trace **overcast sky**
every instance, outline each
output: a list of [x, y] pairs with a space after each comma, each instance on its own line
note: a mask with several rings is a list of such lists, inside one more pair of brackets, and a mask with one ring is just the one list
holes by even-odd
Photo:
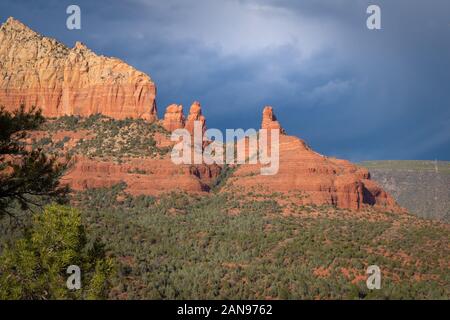
[[[2, 22], [12, 15], [42, 34], [53, 37], [72, 47], [76, 40], [80, 40], [97, 53], [117, 57], [150, 75], [158, 87], [157, 101], [160, 118], [169, 103], [182, 103], [186, 111], [194, 100], [200, 100], [209, 128], [259, 128], [263, 105], [272, 105], [281, 123], [289, 133], [303, 138], [318, 152], [355, 161], [370, 159], [431, 159], [450, 160], [450, 1], [446, 0], [305, 0], [143, 0], [91, 1], [39, 0], [35, 1], [1, 0], [0, 17]], [[368, 30], [366, 26], [367, 8], [371, 3], [381, 6], [382, 30]], [[78, 4], [81, 8], [82, 30], [67, 30], [66, 25], [68, 4]]]

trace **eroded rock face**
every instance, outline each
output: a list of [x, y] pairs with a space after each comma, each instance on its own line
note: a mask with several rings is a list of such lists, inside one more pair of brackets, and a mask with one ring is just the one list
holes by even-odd
[[194, 122], [196, 121], [200, 121], [201, 123], [202, 132], [204, 133], [206, 130], [206, 120], [204, 116], [202, 114], [200, 102], [196, 101], [191, 105], [190, 110], [189, 115], [188, 115], [185, 127], [192, 135], [194, 131]]
[[118, 119], [129, 118], [141, 118], [151, 121], [156, 120], [157, 116], [155, 99], [156, 95], [156, 88], [149, 76], [137, 70], [118, 59], [98, 56], [78, 41], [72, 49], [68, 48], [54, 39], [43, 37], [15, 19], [9, 18], [0, 28], [0, 104], [8, 110], [14, 110], [22, 104], [27, 107], [36, 106], [42, 108], [44, 116], [55, 117], [66, 115], [74, 115], [87, 116], [98, 113]]
[[172, 104], [166, 108], [166, 110], [163, 121], [163, 126], [167, 131], [171, 132], [177, 129], [179, 129], [184, 128], [185, 124], [185, 120], [183, 112], [183, 108], [182, 105]]
[[275, 129], [279, 130], [281, 134], [286, 134], [284, 129], [282, 128], [275, 115], [273, 111], [273, 107], [269, 106], [265, 106], [263, 110], [263, 116], [261, 125], [261, 129], [267, 129], [267, 130], [271, 129]]
[[[302, 140], [296, 137], [284, 135], [280, 135], [280, 141], [279, 152], [280, 156], [278, 173], [274, 175], [260, 175], [261, 164], [254, 165], [246, 164], [239, 166], [227, 183], [225, 190], [236, 192], [242, 192], [257, 191], [263, 193], [280, 193], [300, 204], [331, 205], [343, 208], [356, 210], [371, 207], [383, 210], [399, 212], [403, 211], [396, 203], [394, 199], [370, 179], [369, 173], [367, 169], [354, 165], [348, 161], [331, 158], [316, 153]], [[263, 120], [263, 127], [274, 129], [282, 129], [277, 120], [272, 127], [274, 117], [272, 108], [264, 108], [263, 119], [271, 120], [271, 122]]]
[[182, 105], [173, 104], [168, 106], [165, 113], [163, 123], [164, 128], [170, 132], [171, 132], [177, 129], [183, 128], [187, 130], [192, 134], [194, 133], [194, 125], [195, 121], [199, 121], [201, 123], [201, 127], [203, 134], [206, 130], [206, 119], [202, 114], [200, 102], [196, 101], [191, 105], [187, 118], [184, 117]]
[[124, 181], [127, 185], [126, 192], [135, 195], [156, 195], [173, 191], [184, 191], [196, 193], [208, 192], [211, 181], [217, 177], [220, 173], [221, 168], [216, 165], [176, 165], [167, 157], [163, 159], [153, 159], [147, 158], [141, 159], [133, 158], [127, 159], [121, 164], [109, 161], [94, 159], [89, 159], [78, 155], [74, 160], [75, 165], [71, 169], [62, 179], [62, 184], [67, 184], [74, 190], [79, 191], [94, 188], [110, 187]]
[[[126, 192], [135, 195], [157, 195], [174, 191], [180, 191], [196, 193], [204, 193], [209, 191], [211, 183], [220, 175], [221, 167], [215, 164], [177, 165], [172, 162], [170, 154], [155, 156], [150, 154], [139, 157], [130, 156], [121, 158], [106, 156], [95, 156], [74, 152], [69, 168], [61, 180], [62, 185], [68, 185], [72, 190], [81, 191], [88, 189], [110, 187], [122, 182], [127, 183]], [[75, 150], [74, 147], [83, 140], [87, 141], [95, 138], [96, 134], [95, 130], [63, 130], [55, 132], [41, 131], [29, 131], [25, 142], [31, 150], [31, 144], [44, 138], [50, 139], [54, 143], [62, 143], [61, 152], [68, 153]], [[158, 132], [153, 137], [158, 148], [169, 147], [174, 144], [166, 134]]]

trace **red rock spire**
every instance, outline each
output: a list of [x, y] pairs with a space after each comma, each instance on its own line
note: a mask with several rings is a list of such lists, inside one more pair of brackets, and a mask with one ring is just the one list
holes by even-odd
[[184, 128], [185, 123], [185, 119], [183, 113], [183, 105], [171, 104], [166, 109], [166, 110], [163, 121], [163, 126], [167, 131], [171, 132], [177, 129]]
[[192, 134], [194, 129], [194, 121], [200, 121], [202, 125], [202, 128], [203, 134], [206, 130], [206, 122], [205, 118], [202, 114], [201, 107], [200, 103], [198, 101], [194, 101], [190, 108], [190, 111], [188, 116], [186, 122], [185, 128]]
[[261, 129], [279, 129], [281, 134], [286, 134], [285, 130], [282, 128], [275, 115], [271, 106], [265, 106], [263, 112], [263, 117], [261, 125]]

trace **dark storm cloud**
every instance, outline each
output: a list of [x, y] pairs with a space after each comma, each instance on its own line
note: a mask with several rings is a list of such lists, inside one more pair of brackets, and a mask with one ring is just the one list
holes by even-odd
[[[201, 100], [210, 127], [259, 127], [261, 108], [266, 104], [273, 104], [280, 120], [289, 133], [302, 137], [320, 152], [354, 160], [369, 159], [450, 159], [450, 95], [448, 91], [450, 72], [450, 3], [444, 0], [426, 1], [411, 0], [377, 1], [312, 0], [308, 1], [280, 0], [180, 1], [15, 1], [1, 1], [0, 12], [2, 22], [9, 16], [14, 16], [44, 34], [55, 37], [70, 46], [79, 39], [98, 53], [118, 57], [151, 75], [158, 87], [158, 104], [160, 116], [168, 103], [182, 103], [186, 110], [193, 100]], [[82, 31], [70, 31], [65, 28], [65, 8], [72, 3], [80, 5], [82, 12]], [[379, 4], [382, 10], [382, 31], [370, 31], [365, 27], [366, 9], [369, 4]]]

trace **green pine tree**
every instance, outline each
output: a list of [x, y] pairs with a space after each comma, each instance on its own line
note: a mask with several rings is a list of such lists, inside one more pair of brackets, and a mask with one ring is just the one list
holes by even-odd
[[22, 142], [26, 136], [26, 130], [32, 130], [36, 129], [45, 121], [40, 110], [33, 108], [27, 112], [23, 106], [12, 113], [0, 107], [0, 218], [5, 215], [17, 218], [13, 208], [18, 206], [23, 210], [29, 210], [31, 205], [43, 205], [43, 200], [51, 198], [56, 200], [64, 198], [67, 193], [67, 188], [60, 187], [59, 183], [59, 179], [67, 167], [67, 161], [62, 163], [55, 158], [49, 158], [40, 150], [31, 150]]
[[[106, 298], [109, 290], [109, 280], [113, 271], [113, 264], [112, 259], [106, 257], [102, 245], [95, 241], [89, 243], [82, 224], [80, 212], [76, 209], [70, 207], [58, 205], [49, 205], [44, 208], [43, 212], [34, 214], [31, 229], [27, 231], [23, 239], [19, 239], [13, 246], [6, 248], [0, 258], [0, 299], [97, 299]], [[66, 283], [69, 276], [66, 272], [69, 265], [76, 265], [80, 267], [82, 283], [81, 290], [68, 290]]]

